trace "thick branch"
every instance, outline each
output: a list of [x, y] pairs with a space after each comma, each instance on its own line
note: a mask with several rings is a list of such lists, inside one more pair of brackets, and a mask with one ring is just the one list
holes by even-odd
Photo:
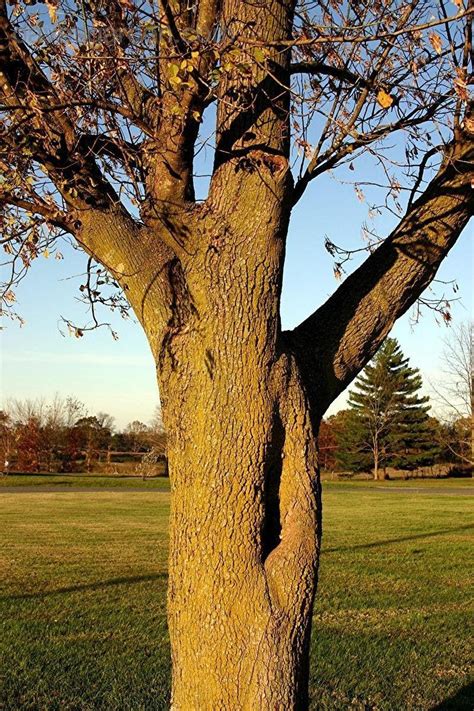
[[[81, 209], [94, 207], [107, 208], [116, 203], [118, 199], [112, 187], [101, 173], [97, 165], [90, 155], [86, 157], [78, 155], [76, 151], [78, 140], [75, 129], [65, 111], [50, 112], [50, 107], [60, 102], [57, 92], [41, 70], [23, 42], [15, 33], [8, 19], [4, 3], [0, 5], [0, 93], [6, 105], [29, 107], [17, 109], [16, 113], [21, 120], [9, 132], [10, 139], [20, 138], [19, 152], [27, 144], [35, 158], [45, 169], [69, 206]], [[27, 124], [23, 120], [24, 114], [29, 117]], [[43, 108], [47, 108], [47, 114], [43, 116]]]
[[122, 163], [126, 162], [133, 167], [137, 167], [141, 165], [141, 154], [140, 152], [141, 146], [122, 140], [119, 143], [105, 135], [95, 134], [85, 134], [80, 137], [80, 148], [85, 151], [86, 155], [89, 153], [93, 156], [100, 156], [104, 155], [109, 157]]
[[207, 38], [210, 36], [215, 28], [219, 13], [221, 2], [220, 0], [202, 0], [198, 3], [196, 21], [196, 31], [201, 35]]
[[[251, 4], [227, 0], [222, 3], [222, 26], [226, 28], [227, 47], [222, 47], [222, 59], [225, 65], [229, 56], [231, 68], [222, 74], [217, 92], [218, 98], [215, 160], [210, 192], [211, 202], [224, 193], [233, 211], [236, 200], [258, 200], [256, 190], [268, 190], [282, 203], [286, 203], [292, 180], [289, 170], [290, 130], [289, 53], [271, 46], [274, 37], [291, 36], [295, 0], [273, 0], [263, 4], [257, 13]], [[244, 46], [248, 37], [257, 37], [268, 45], [263, 58], [254, 56]], [[245, 81], [242, 80], [242, 63], [248, 67]]]
[[73, 221], [69, 215], [56, 207], [47, 203], [38, 195], [34, 194], [31, 200], [21, 197], [10, 191], [0, 191], [0, 208], [5, 205], [13, 205], [28, 213], [40, 215], [45, 218], [47, 222], [64, 230], [72, 234], [74, 231]]
[[326, 303], [287, 336], [301, 364], [317, 413], [322, 414], [333, 400], [342, 392], [375, 353], [395, 322], [416, 300], [433, 279], [442, 260], [454, 244], [474, 212], [472, 185], [474, 178], [474, 134], [465, 131], [457, 142], [450, 145], [444, 162], [439, 172], [418, 200], [414, 202], [400, 224], [381, 246], [346, 280]]

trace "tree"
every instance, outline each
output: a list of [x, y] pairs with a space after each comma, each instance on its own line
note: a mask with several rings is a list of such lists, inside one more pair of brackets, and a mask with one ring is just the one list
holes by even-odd
[[17, 425], [17, 438], [16, 442], [18, 455], [17, 458], [17, 466], [20, 471], [29, 472], [40, 472], [42, 463], [42, 456], [44, 453], [44, 443], [41, 430], [41, 424], [38, 418], [34, 416], [30, 416], [25, 422]]
[[48, 448], [44, 436], [44, 432], [47, 415], [47, 407], [43, 399], [27, 399], [23, 400], [13, 399], [8, 402], [8, 413], [14, 425], [15, 433], [16, 466], [20, 471], [29, 472], [39, 472], [45, 459], [48, 459]]
[[3, 410], [0, 410], [0, 462], [3, 474], [8, 474], [11, 452], [14, 445], [14, 432], [11, 419], [9, 414]]
[[45, 453], [47, 471], [54, 471], [57, 467], [58, 460], [62, 460], [61, 468], [67, 471], [70, 462], [69, 458], [73, 451], [70, 433], [74, 423], [84, 411], [84, 405], [74, 397], [61, 398], [57, 393], [50, 404], [44, 406], [44, 415], [41, 432], [42, 445]]
[[111, 428], [113, 423], [113, 419], [110, 415], [99, 412], [97, 416], [86, 416], [79, 419], [75, 424], [74, 429], [76, 434], [75, 441], [84, 452], [86, 461], [86, 468], [88, 472], [92, 471], [94, 462], [98, 454], [101, 449], [107, 449], [111, 439]]
[[149, 437], [149, 429], [145, 423], [135, 420], [129, 423], [125, 429], [124, 435], [125, 434], [130, 443], [131, 451], [135, 452], [144, 451], [147, 449], [147, 444]]
[[[172, 708], [292, 709], [306, 705], [310, 625], [319, 555], [321, 510], [316, 441], [319, 423], [327, 408], [372, 357], [396, 321], [423, 292], [472, 215], [474, 125], [467, 84], [471, 61], [471, 6], [458, 2], [453, 15], [438, 1], [313, 2], [208, 0], [151, 2], [50, 0], [32, 5], [1, 1], [0, 8], [3, 120], [1, 152], [3, 243], [11, 269], [3, 293], [7, 313], [15, 317], [15, 286], [39, 254], [61, 256], [58, 247], [62, 234], [70, 234], [88, 255], [87, 273], [80, 290], [92, 309], [88, 328], [101, 326], [100, 302], [125, 309], [113, 286], [119, 285], [147, 335], [157, 368], [173, 494], [170, 528], [169, 619], [173, 666]], [[399, 212], [402, 174], [393, 167], [387, 138], [402, 130], [409, 190], [405, 213], [388, 238], [370, 244], [370, 255], [313, 314], [291, 332], [282, 332], [279, 311], [286, 238], [291, 211], [316, 178], [364, 154], [388, 175], [389, 208]], [[197, 200], [193, 166], [195, 153], [214, 141], [209, 191]], [[328, 241], [340, 275], [342, 267], [337, 246]], [[71, 332], [82, 338], [86, 329], [68, 322]]]
[[375, 480], [380, 479], [379, 470], [383, 467], [383, 478], [386, 478], [386, 467], [391, 466], [403, 469], [411, 469], [431, 463], [438, 450], [435, 443], [436, 439], [429, 415], [429, 397], [418, 395], [423, 383], [419, 371], [408, 365], [409, 359], [405, 358], [396, 339], [387, 338], [372, 361], [356, 380], [354, 389], [349, 393], [350, 410], [346, 422], [346, 426], [339, 437], [339, 457], [342, 463], [354, 470], [373, 468]]
[[450, 337], [445, 340], [445, 347], [443, 355], [443, 380], [435, 389], [443, 407], [444, 415], [449, 424], [445, 431], [446, 436], [442, 437], [442, 442], [456, 458], [469, 465], [474, 465], [474, 331], [473, 322], [469, 321], [453, 327]]
[[51, 402], [47, 403], [41, 399], [34, 400], [28, 399], [24, 400], [12, 399], [8, 402], [8, 419], [11, 431], [9, 448], [19, 469], [26, 471], [38, 471], [42, 470], [51, 471], [57, 468], [60, 460], [62, 470], [68, 470], [76, 457], [78, 453], [73, 441], [75, 439], [74, 426], [75, 422], [84, 411], [84, 406], [78, 399], [71, 397], [63, 398], [56, 394]]
[[[364, 427], [364, 423], [355, 410], [348, 408], [337, 413], [336, 420], [334, 424], [335, 434], [337, 444], [336, 457], [336, 461], [338, 465], [342, 470], [356, 473], [361, 472], [370, 472], [373, 468], [375, 477], [376, 472], [375, 463], [375, 458], [373, 455], [370, 439]], [[378, 477], [378, 457], [377, 459], [377, 479]]]
[[337, 445], [332, 420], [323, 419], [320, 424], [318, 436], [319, 466], [323, 470], [333, 469], [336, 463], [336, 451]]

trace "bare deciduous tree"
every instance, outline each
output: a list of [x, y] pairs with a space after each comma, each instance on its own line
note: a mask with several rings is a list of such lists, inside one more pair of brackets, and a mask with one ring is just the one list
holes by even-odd
[[444, 416], [452, 425], [457, 426], [457, 437], [453, 438], [443, 437], [443, 443], [456, 457], [469, 464], [474, 465], [474, 329], [472, 320], [452, 327], [451, 333], [445, 340], [445, 347], [443, 355], [443, 381], [434, 387], [443, 409]]

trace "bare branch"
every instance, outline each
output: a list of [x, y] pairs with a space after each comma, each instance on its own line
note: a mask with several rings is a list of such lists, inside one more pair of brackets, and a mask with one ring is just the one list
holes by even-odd
[[356, 86], [367, 86], [368, 82], [365, 78], [354, 73], [347, 69], [329, 65], [318, 61], [302, 61], [298, 62], [295, 62], [290, 65], [290, 74], [326, 75], [347, 82]]

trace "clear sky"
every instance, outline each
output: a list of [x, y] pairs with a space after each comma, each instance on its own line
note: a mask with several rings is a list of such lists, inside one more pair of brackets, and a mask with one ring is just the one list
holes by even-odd
[[[135, 419], [149, 421], [158, 402], [154, 364], [145, 338], [138, 323], [112, 316], [114, 324], [119, 333], [119, 340], [115, 342], [106, 329], [89, 333], [81, 339], [60, 332], [60, 316], [85, 321], [84, 307], [76, 302], [80, 279], [69, 279], [84, 270], [85, 257], [66, 244], [60, 248], [65, 260], [38, 258], [17, 292], [19, 310], [26, 322], [22, 328], [8, 321], [2, 336], [2, 398], [43, 398], [50, 401], [55, 394], [76, 396], [85, 404], [91, 414], [104, 410], [114, 416], [120, 428]], [[368, 199], [362, 202], [357, 198], [354, 186], [342, 181], [371, 177], [370, 168], [362, 159], [351, 172], [344, 169], [334, 177], [327, 174], [312, 185], [292, 216], [288, 244], [282, 304], [283, 328], [291, 328], [313, 311], [338, 286], [332, 271], [333, 260], [323, 247], [325, 234], [336, 244], [351, 248], [362, 246], [361, 224], [368, 219], [368, 205], [376, 196], [364, 187]], [[429, 382], [440, 378], [442, 341], [450, 331], [427, 309], [418, 325], [412, 326], [408, 313], [396, 325], [393, 332], [413, 365], [420, 368], [429, 394]], [[445, 281], [456, 279], [461, 299], [453, 305], [454, 321], [464, 321], [472, 315], [473, 225], [472, 221], [440, 269], [438, 276]], [[388, 213], [384, 213], [374, 222], [380, 235], [387, 235], [396, 220]], [[452, 287], [440, 284], [436, 288], [437, 293], [453, 296]], [[345, 398], [343, 394], [329, 411], [334, 412], [343, 407]], [[348, 272], [357, 265], [355, 261], [348, 264]]]

